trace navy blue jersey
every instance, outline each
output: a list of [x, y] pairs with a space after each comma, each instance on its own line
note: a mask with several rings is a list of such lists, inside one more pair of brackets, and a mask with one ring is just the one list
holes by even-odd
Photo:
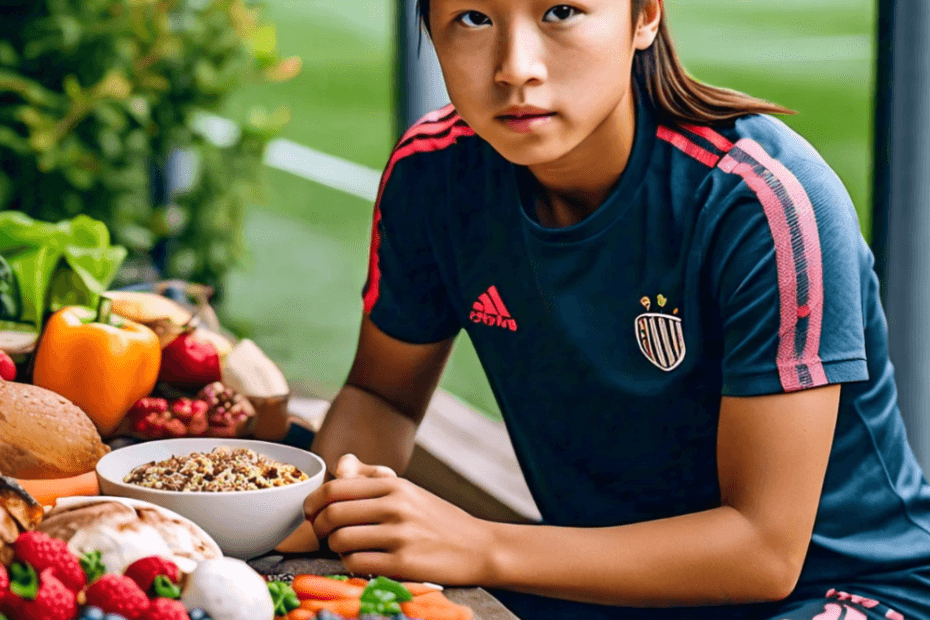
[[860, 232], [856, 212], [840, 180], [808, 143], [772, 116], [754, 115], [714, 128], [669, 123], [640, 101], [633, 149], [626, 169], [602, 205], [579, 223], [563, 228], [544, 228], [535, 216], [534, 180], [526, 168], [510, 163], [471, 130], [450, 105], [431, 114], [410, 129], [396, 147], [385, 172], [376, 205], [369, 276], [364, 291], [364, 307], [380, 330], [402, 341], [428, 344], [452, 337], [464, 328], [473, 342], [505, 420], [526, 479], [546, 523], [567, 526], [613, 526], [717, 508], [721, 503], [715, 451], [721, 397], [772, 394], [843, 382], [837, 426], [813, 536], [798, 589], [930, 565], [930, 489], [909, 447], [898, 408], [872, 255]]

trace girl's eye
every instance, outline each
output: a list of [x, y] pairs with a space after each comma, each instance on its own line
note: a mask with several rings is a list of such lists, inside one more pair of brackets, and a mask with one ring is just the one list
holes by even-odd
[[579, 11], [573, 7], [564, 4], [562, 5], [558, 5], [548, 10], [544, 16], [543, 21], [548, 22], [563, 22], [579, 14]]
[[489, 24], [490, 22], [489, 18], [485, 15], [477, 11], [468, 11], [459, 15], [458, 20], [460, 22], [464, 25], [470, 28], [474, 28]]

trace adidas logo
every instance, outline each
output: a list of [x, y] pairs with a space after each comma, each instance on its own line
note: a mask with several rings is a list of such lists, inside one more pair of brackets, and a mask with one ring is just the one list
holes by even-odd
[[495, 286], [492, 285], [486, 292], [481, 294], [478, 299], [473, 305], [473, 309], [469, 316], [470, 320], [474, 323], [500, 327], [514, 332], [517, 331], [517, 324], [510, 314], [503, 302]]

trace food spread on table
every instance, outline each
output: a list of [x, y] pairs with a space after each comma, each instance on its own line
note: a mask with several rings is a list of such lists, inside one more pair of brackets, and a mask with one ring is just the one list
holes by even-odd
[[0, 617], [15, 620], [375, 620], [472, 620], [472, 609], [449, 600], [438, 585], [410, 582], [397, 582], [380, 576], [368, 579], [343, 575], [261, 575], [244, 561], [222, 556], [220, 551], [195, 524], [148, 503], [120, 498], [75, 498], [45, 512], [10, 478], [0, 478], [3, 490], [0, 506], [0, 532], [4, 560], [0, 565]]
[[[107, 290], [127, 252], [111, 244], [106, 226], [84, 215], [57, 223], [39, 222], [15, 211], [0, 214], [0, 620], [406, 620], [470, 620], [472, 609], [451, 602], [436, 585], [397, 582], [381, 577], [292, 575], [262, 576], [242, 560], [226, 557], [217, 542], [193, 520], [154, 503], [123, 497], [100, 496], [95, 467], [120, 441], [143, 442], [186, 437], [231, 439], [279, 433], [290, 390], [280, 369], [250, 339], [237, 340], [221, 328], [207, 301], [210, 291], [191, 283], [154, 283], [149, 290]], [[125, 484], [188, 493], [224, 493], [262, 489], [274, 490], [309, 479], [306, 472], [255, 451], [234, 445], [209, 452], [178, 452], [120, 473]]]
[[246, 448], [234, 448], [218, 447], [208, 453], [194, 452], [188, 455], [174, 456], [163, 461], [144, 464], [135, 468], [124, 478], [123, 482], [149, 488], [169, 491], [214, 492], [246, 491], [272, 488], [307, 480], [308, 476], [293, 465], [280, 463]]

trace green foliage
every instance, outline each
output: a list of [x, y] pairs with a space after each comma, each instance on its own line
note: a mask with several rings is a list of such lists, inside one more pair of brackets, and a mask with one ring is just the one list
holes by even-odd
[[[242, 253], [241, 229], [244, 205], [257, 194], [264, 147], [288, 120], [286, 109], [274, 115], [256, 114], [232, 142], [217, 146], [206, 139], [196, 123], [199, 113], [220, 109], [230, 93], [246, 81], [286, 81], [300, 70], [299, 58], [279, 59], [274, 25], [258, 23], [257, 10], [244, 0], [24, 0], [5, 7], [0, 30], [0, 209], [18, 210], [43, 221], [56, 222], [82, 213], [107, 224], [115, 242], [130, 251], [117, 283], [138, 279], [138, 266], [149, 264], [152, 255], [168, 252], [163, 277], [179, 277], [217, 286]], [[170, 154], [179, 149], [192, 155], [199, 173], [183, 195], [163, 195], [163, 176]]]

